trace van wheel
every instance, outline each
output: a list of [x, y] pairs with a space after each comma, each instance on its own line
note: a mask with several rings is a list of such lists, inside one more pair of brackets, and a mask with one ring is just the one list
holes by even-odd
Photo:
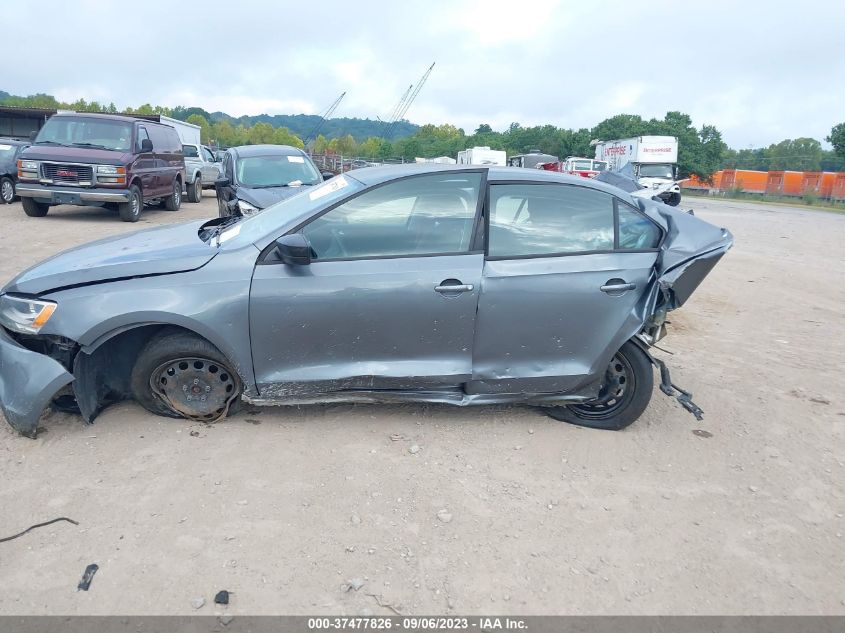
[[171, 211], [175, 211], [179, 209], [181, 205], [182, 191], [182, 184], [178, 177], [174, 181], [172, 193], [165, 198], [165, 207]]
[[572, 405], [546, 408], [545, 412], [554, 419], [585, 427], [606, 430], [620, 430], [628, 426], [638, 419], [648, 406], [652, 394], [654, 377], [651, 362], [643, 351], [635, 344], [629, 341], [625, 343], [613, 358], [605, 373], [603, 382], [598, 395], [594, 400]]
[[14, 183], [9, 177], [0, 178], [0, 203], [11, 204], [14, 198]]
[[121, 220], [125, 222], [138, 222], [143, 205], [143, 201], [141, 193], [139, 189], [136, 185], [132, 185], [129, 190], [129, 201], [118, 204], [118, 210]]
[[232, 371], [230, 363], [219, 350], [203, 338], [187, 333], [170, 331], [154, 336], [141, 351], [131, 373], [130, 385], [133, 396], [146, 410], [158, 415], [209, 422], [224, 416], [228, 412], [234, 412], [242, 390], [242, 385], [238, 374]]
[[194, 182], [188, 185], [188, 200], [193, 203], [200, 203], [202, 196], [202, 181], [200, 176], [197, 176]]
[[21, 199], [23, 208], [27, 216], [32, 217], [43, 217], [47, 215], [50, 205], [36, 202], [34, 199], [25, 197]]
[[666, 205], [667, 204], [674, 207], [679, 205], [681, 201], [681, 194], [676, 192], [670, 195], [666, 201]]

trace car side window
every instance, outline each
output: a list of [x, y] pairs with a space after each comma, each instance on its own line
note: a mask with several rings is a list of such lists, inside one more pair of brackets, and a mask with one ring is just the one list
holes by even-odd
[[611, 195], [591, 188], [574, 185], [546, 184], [511, 184], [490, 186], [490, 214], [488, 244], [488, 256], [503, 258], [614, 250], [614, 199]]
[[204, 147], [203, 146], [202, 151], [204, 158], [207, 162], [214, 162], [214, 158], [213, 155], [210, 150]]
[[618, 205], [619, 229], [619, 238], [618, 245], [619, 249], [628, 250], [653, 249], [658, 247], [662, 238], [662, 231], [657, 225], [635, 209], [619, 201]]
[[149, 136], [145, 127], [139, 127], [137, 135], [137, 144], [136, 151], [140, 152], [141, 150], [142, 141], [145, 139], [149, 140]]
[[226, 180], [229, 179], [230, 183], [233, 181], [233, 172], [232, 165], [233, 161], [231, 156], [229, 153], [225, 153], [223, 160], [223, 167]]
[[182, 144], [182, 152], [186, 158], [198, 158], [199, 156], [196, 146], [192, 145], [188, 145]]
[[372, 257], [391, 257], [461, 253], [469, 252], [482, 177], [478, 172], [448, 172], [439, 174], [405, 178], [372, 189], [340, 205], [312, 221], [301, 230], [312, 246], [312, 258], [318, 260]]

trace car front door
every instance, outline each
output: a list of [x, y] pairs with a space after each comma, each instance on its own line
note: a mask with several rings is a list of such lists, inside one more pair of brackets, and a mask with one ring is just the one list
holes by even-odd
[[637, 210], [611, 194], [589, 187], [566, 184], [494, 183], [490, 185], [487, 247], [474, 348], [473, 379], [466, 389], [471, 393], [551, 393], [574, 391], [590, 383], [597, 373], [601, 374], [623, 342], [638, 331], [645, 294], [654, 279], [654, 267], [663, 231]]
[[473, 337], [484, 252], [472, 249], [484, 176], [480, 170], [431, 174], [399, 179], [367, 189], [297, 229], [310, 242], [313, 260], [309, 265], [289, 265], [267, 258], [255, 268], [250, 297], [250, 328], [256, 381], [262, 398], [279, 399], [350, 390], [401, 390], [456, 389], [471, 378]]
[[156, 179], [157, 175], [155, 151], [155, 146], [152, 152], [142, 152], [141, 147], [142, 141], [146, 139], [152, 141], [145, 127], [140, 125], [137, 130], [136, 151], [136, 158], [132, 171], [140, 176], [142, 187], [142, 195], [147, 198], [157, 193], [157, 183]]

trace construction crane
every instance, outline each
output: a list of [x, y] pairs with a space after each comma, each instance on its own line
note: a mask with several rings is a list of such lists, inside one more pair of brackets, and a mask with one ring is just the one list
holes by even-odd
[[407, 89], [398, 102], [392, 111], [387, 121], [384, 121], [385, 125], [385, 130], [389, 129], [390, 125], [395, 121], [399, 112], [408, 98], [413, 89], [413, 83]]
[[329, 107], [321, 116], [320, 120], [314, 128], [304, 140], [304, 145], [307, 147], [310, 141], [314, 140], [327, 120], [328, 120], [335, 111], [347, 93], [343, 92]]
[[424, 74], [416, 85], [410, 95], [406, 92], [393, 114], [387, 128], [385, 135], [386, 140], [390, 140], [398, 124], [404, 117], [411, 105], [417, 97], [432, 71], [436, 63], [433, 63]]

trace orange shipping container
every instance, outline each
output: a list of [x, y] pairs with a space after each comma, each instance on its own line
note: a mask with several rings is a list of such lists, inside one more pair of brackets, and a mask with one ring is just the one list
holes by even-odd
[[823, 172], [815, 172], [809, 171], [803, 173], [801, 188], [801, 194], [812, 193], [817, 195], [821, 195]]
[[822, 175], [821, 184], [819, 192], [820, 197], [825, 198], [831, 198], [836, 178], [841, 175], [845, 177], [845, 174], [839, 174], [835, 172], [823, 172]]
[[722, 190], [728, 190], [737, 188], [746, 193], [765, 193], [768, 174], [768, 172], [762, 171], [728, 169], [723, 171], [720, 185]]
[[701, 190], [708, 190], [719, 189], [722, 175], [721, 169], [711, 176], [709, 181], [703, 180], [694, 174], [682, 182], [682, 188]]
[[769, 171], [765, 191], [768, 194], [781, 195], [792, 195], [799, 196], [804, 194], [802, 188], [804, 172], [790, 171]]
[[833, 183], [830, 197], [835, 200], [845, 200], [845, 173], [836, 173]]

